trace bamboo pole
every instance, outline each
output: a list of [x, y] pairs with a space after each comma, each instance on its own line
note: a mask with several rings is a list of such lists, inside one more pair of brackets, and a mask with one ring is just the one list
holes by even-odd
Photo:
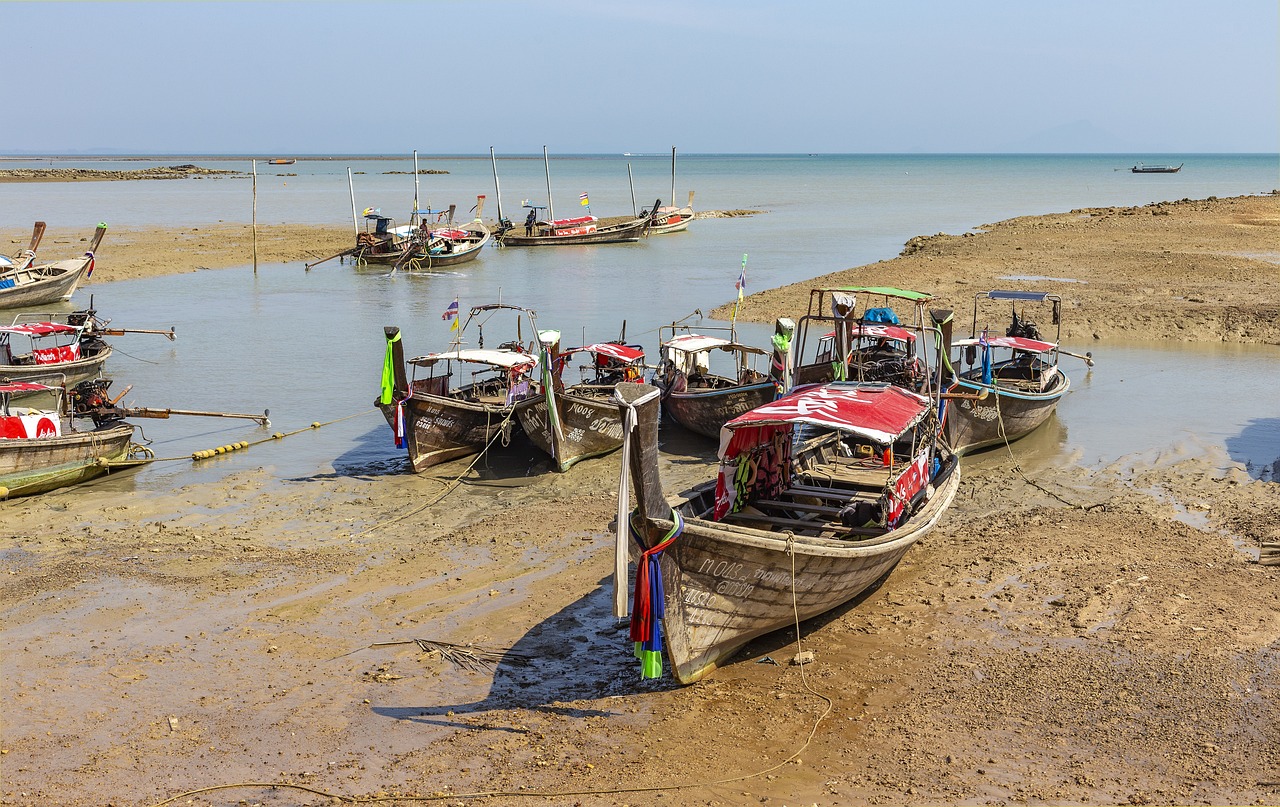
[[629, 161], [627, 164], [629, 183], [633, 208], [633, 218], [638, 216], [634, 188], [634, 184], [631, 165]]
[[352, 215], [353, 219], [353, 229], [356, 238], [359, 239], [359, 224], [357, 216], [353, 182], [351, 169], [348, 166], [347, 173], [348, 171], [349, 189]]
[[257, 223], [257, 203], [256, 188], [257, 184], [256, 165], [256, 158], [252, 162], [252, 210], [253, 252], [253, 271], [256, 276], [258, 267]]
[[410, 219], [410, 224], [416, 227], [418, 223], [418, 214], [420, 206], [419, 199], [418, 158], [416, 148], [413, 152], [414, 180], [415, 190], [413, 204], [413, 209]]
[[496, 168], [496, 158], [494, 154], [494, 147], [490, 146], [491, 161], [495, 185], [495, 193], [497, 209], [497, 219], [499, 227], [501, 227], [503, 218], [500, 189], [498, 176]]
[[[551, 191], [550, 175], [549, 170], [549, 161], [546, 144], [544, 147], [544, 164], [548, 197], [548, 201], [549, 221], [554, 222], [555, 220], [554, 209]], [[554, 232], [554, 223], [553, 225]]]
[[676, 159], [676, 147], [673, 145], [672, 152], [671, 175], [671, 194], [669, 204], [673, 207], [675, 207], [675, 181]]

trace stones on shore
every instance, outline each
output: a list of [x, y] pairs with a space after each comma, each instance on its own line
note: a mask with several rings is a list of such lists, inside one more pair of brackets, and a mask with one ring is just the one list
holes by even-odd
[[242, 175], [240, 171], [206, 168], [192, 164], [130, 170], [108, 170], [72, 168], [26, 169], [0, 169], [0, 182], [80, 181], [201, 178], [207, 176]]

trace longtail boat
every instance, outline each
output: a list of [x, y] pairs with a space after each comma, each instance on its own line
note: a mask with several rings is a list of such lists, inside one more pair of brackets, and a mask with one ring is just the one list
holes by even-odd
[[[657, 426], [660, 390], [647, 384], [619, 383], [616, 396], [628, 438], [620, 485], [615, 566], [615, 616], [627, 616], [627, 560], [637, 556], [630, 636], [646, 677], [661, 676], [664, 655], [677, 683], [694, 683], [724, 663], [752, 639], [829, 611], [854, 598], [887, 575], [915, 543], [939, 523], [959, 488], [958, 460], [939, 438], [935, 401], [888, 384], [839, 382], [806, 386], [727, 423], [721, 438], [719, 471], [714, 478], [672, 499], [665, 498], [658, 467]], [[629, 477], [633, 479], [637, 508], [629, 509]]]
[[[92, 429], [77, 429], [74, 418], [65, 414], [65, 401], [62, 388], [24, 382], [0, 382], [0, 498], [38, 494], [86, 481], [111, 472], [136, 468], [150, 461], [149, 453], [131, 443], [135, 426], [117, 418], [96, 419]], [[59, 397], [55, 409], [37, 409], [13, 404], [15, 394], [48, 393]]]
[[929, 393], [932, 380], [925, 350], [931, 340], [922, 338], [935, 330], [924, 309], [933, 296], [922, 292], [890, 287], [846, 286], [811, 290], [808, 311], [797, 323], [795, 345], [791, 355], [791, 385], [843, 380], [888, 382], [916, 392]]
[[45, 264], [34, 264], [31, 260], [20, 261], [9, 267], [0, 267], [0, 309], [28, 308], [69, 299], [81, 281], [91, 276], [95, 263], [95, 254], [107, 228], [105, 224], [99, 224], [88, 249], [81, 257], [67, 259]]
[[[945, 435], [953, 450], [962, 454], [1020, 439], [1035, 430], [1051, 417], [1061, 399], [1070, 390], [1070, 380], [1059, 368], [1061, 324], [1061, 299], [1057, 294], [1029, 291], [989, 291], [976, 294], [972, 329], [970, 338], [951, 341], [949, 323], [943, 325], [943, 355], [948, 357], [948, 393], [959, 393], [956, 400], [943, 400], [942, 415]], [[1014, 307], [1012, 322], [1003, 335], [989, 334], [985, 327], [979, 328], [979, 303], [984, 300], [1009, 300]], [[1053, 324], [1057, 325], [1058, 337], [1052, 342], [1043, 340], [1035, 323], [1018, 315], [1016, 306], [1019, 302], [1051, 305]], [[1091, 354], [1083, 357], [1092, 366]]]
[[426, 271], [473, 261], [491, 240], [491, 232], [483, 223], [481, 218], [485, 197], [481, 195], [477, 197], [476, 217], [466, 224], [454, 224], [455, 205], [437, 215], [437, 221], [432, 220], [432, 210], [417, 211], [423, 215], [417, 230], [413, 231], [404, 254], [396, 262], [393, 270]]
[[623, 439], [622, 427], [613, 393], [616, 383], [637, 380], [643, 376], [645, 354], [638, 346], [624, 344], [624, 340], [592, 344], [559, 351], [559, 331], [542, 331], [540, 335], [542, 376], [540, 392], [517, 414], [526, 434], [537, 447], [548, 454], [559, 471], [566, 471], [579, 461], [609, 453], [621, 447]]
[[[650, 215], [637, 216], [607, 223], [591, 215], [556, 219], [552, 200], [548, 154], [544, 145], [544, 164], [546, 172], [548, 203], [545, 207], [527, 204], [531, 211], [530, 218], [526, 223], [524, 235], [516, 233], [516, 226], [502, 215], [501, 195], [493, 149], [491, 153], [497, 202], [498, 226], [493, 235], [495, 241], [503, 246], [559, 246], [637, 242], [645, 235], [651, 223]], [[541, 218], [537, 217], [537, 210], [547, 210], [547, 215]]]
[[671, 175], [671, 205], [664, 206], [657, 202], [649, 213], [650, 223], [648, 231], [649, 235], [665, 234], [686, 231], [695, 217], [693, 207], [694, 191], [689, 191], [686, 205], [682, 207], [675, 207], [675, 181], [676, 149], [673, 145], [672, 152]]
[[1176, 173], [1180, 171], [1184, 164], [1180, 164], [1176, 166], [1170, 164], [1162, 165], [1147, 165], [1139, 162], [1130, 169], [1131, 173], [1140, 174], [1167, 173]]
[[99, 319], [91, 304], [90, 308], [61, 315], [48, 313], [16, 315], [11, 325], [0, 327], [0, 378], [16, 381], [41, 381], [70, 387], [79, 382], [99, 375], [114, 350], [102, 337], [135, 333], [159, 334], [175, 340], [174, 329], [165, 330], [110, 328], [110, 322]]
[[729, 338], [693, 332], [686, 327], [673, 324], [660, 329], [660, 363], [653, 382], [663, 390], [662, 402], [664, 417], [695, 433], [718, 440], [723, 425], [735, 417], [777, 398], [782, 376], [760, 369], [768, 354], [763, 349], [739, 343], [732, 328], [703, 328], [708, 331], [729, 331]]
[[[406, 448], [415, 473], [447, 461], [479, 453], [499, 438], [506, 444], [520, 429], [519, 413], [530, 406], [535, 392], [530, 374], [538, 367], [538, 354], [522, 342], [525, 323], [532, 338], [536, 333], [536, 316], [531, 310], [503, 304], [475, 306], [447, 350], [405, 360], [399, 327], [390, 326], [383, 329], [387, 341], [382, 391], [375, 404], [383, 411], [399, 447]], [[485, 348], [483, 327], [495, 312], [515, 315], [514, 340], [502, 342], [495, 348]], [[478, 334], [478, 347], [464, 347], [463, 337]], [[406, 364], [415, 370], [411, 378], [406, 371]]]

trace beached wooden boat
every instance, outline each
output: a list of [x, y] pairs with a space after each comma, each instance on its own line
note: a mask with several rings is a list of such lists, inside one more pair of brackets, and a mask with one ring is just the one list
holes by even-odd
[[1138, 163], [1131, 168], [1131, 173], [1141, 174], [1162, 173], [1176, 173], [1180, 171], [1184, 164], [1180, 164], [1176, 166], [1170, 165], [1146, 165], [1142, 163]]
[[[86, 481], [111, 472], [135, 468], [149, 461], [148, 456], [138, 456], [136, 447], [132, 445], [133, 425], [118, 419], [106, 420], [87, 430], [76, 430], [73, 418], [63, 415], [62, 388], [22, 382], [0, 382], [0, 498], [38, 494]], [[58, 405], [52, 409], [35, 409], [15, 404], [13, 399], [17, 394], [43, 393], [58, 396]]]
[[[93, 329], [92, 325], [86, 321], [75, 324], [48, 321], [16, 322], [12, 325], [0, 327], [0, 377], [15, 381], [33, 381], [42, 380], [46, 383], [70, 385], [99, 375], [113, 349]], [[21, 344], [14, 340], [24, 340]]]
[[666, 234], [685, 231], [696, 216], [692, 207], [695, 191], [689, 191], [686, 205], [682, 207], [675, 207], [675, 180], [676, 148], [672, 147], [672, 152], [670, 205], [664, 206], [657, 203], [649, 214], [651, 219], [648, 231], [648, 235]]
[[16, 266], [0, 268], [0, 309], [28, 308], [69, 299], [81, 281], [91, 275], [94, 267], [94, 255], [106, 230], [106, 224], [100, 224], [96, 230], [89, 247], [82, 257], [68, 259], [45, 264], [30, 263], [20, 268]]
[[[970, 338], [950, 341], [950, 327], [943, 327], [944, 354], [949, 356], [948, 393], [965, 395], [960, 399], [943, 401], [942, 414], [945, 435], [952, 449], [961, 454], [1014, 441], [1029, 434], [1049, 419], [1061, 399], [1070, 390], [1070, 380], [1059, 368], [1059, 344], [1042, 340], [1035, 323], [1019, 316], [1015, 307], [1011, 324], [1004, 335], [989, 334], [978, 327], [978, 307], [981, 300], [999, 300], [1050, 304], [1052, 308], [1052, 320], [1061, 334], [1061, 301], [1057, 294], [1024, 291], [989, 291], [976, 294], [973, 327]], [[1092, 365], [1092, 356], [1084, 357]]]
[[843, 380], [888, 382], [916, 392], [926, 393], [937, 385], [928, 369], [925, 351], [935, 330], [924, 309], [933, 296], [926, 293], [890, 287], [849, 286], [811, 290], [808, 312], [798, 321], [794, 349], [791, 354], [790, 385], [796, 385]]
[[[730, 339], [691, 332], [676, 333], [680, 326], [672, 325], [660, 330], [660, 363], [653, 381], [661, 390], [664, 417], [695, 433], [717, 439], [724, 424], [741, 414], [778, 398], [781, 378], [757, 367], [769, 355], [764, 350], [736, 342], [731, 328]], [[715, 367], [716, 360], [727, 366]]]
[[[34, 224], [32, 237], [28, 248], [20, 253], [13, 256], [0, 255], [0, 278], [3, 278], [4, 274], [11, 271], [25, 270], [33, 264], [36, 258], [36, 251], [46, 228], [46, 222], [38, 221]], [[1, 285], [4, 280], [0, 280]]]
[[114, 350], [102, 337], [134, 333], [160, 334], [174, 341], [175, 330], [112, 328], [109, 322], [98, 319], [93, 308], [62, 314], [17, 314], [9, 326], [0, 326], [0, 379], [38, 382], [50, 385], [70, 387], [81, 381], [98, 376]]
[[[548, 205], [544, 207], [528, 204], [531, 216], [526, 221], [523, 234], [519, 234], [515, 225], [503, 216], [495, 158], [491, 149], [498, 213], [498, 226], [493, 235], [494, 241], [503, 246], [557, 246], [638, 242], [646, 233], [652, 219], [648, 215], [629, 218], [605, 224], [593, 215], [556, 219], [552, 198], [547, 150], [544, 145], [544, 163], [547, 181]], [[547, 216], [538, 218], [538, 210], [547, 210]]]
[[[558, 348], [560, 334], [555, 331], [544, 331], [540, 333], [542, 376], [539, 390], [528, 406], [517, 413], [526, 434], [537, 447], [548, 454], [559, 471], [564, 472], [581, 460], [606, 454], [616, 450], [622, 445], [622, 427], [612, 392], [618, 382], [639, 380], [643, 374], [644, 351], [638, 347], [626, 345], [623, 341], [592, 344], [563, 351]], [[572, 380], [576, 373], [580, 380]]]
[[[630, 633], [646, 677], [660, 676], [662, 655], [670, 661], [675, 680], [686, 685], [705, 676], [755, 638], [839, 607], [887, 576], [909, 549], [941, 520], [960, 485], [957, 458], [939, 441], [934, 401], [890, 385], [846, 382], [807, 386], [725, 424], [716, 478], [668, 500], [658, 474], [657, 422], [660, 391], [650, 385], [620, 383], [616, 392], [628, 435], [627, 458], [620, 483], [617, 554], [615, 560], [615, 614], [625, 617], [627, 556], [638, 556]], [[628, 476], [633, 478], [637, 508], [630, 510]]]
[[[530, 375], [538, 365], [538, 355], [521, 342], [525, 322], [532, 338], [537, 332], [534, 312], [510, 305], [494, 304], [472, 308], [467, 321], [447, 351], [420, 356], [405, 362], [400, 331], [396, 326], [384, 328], [387, 343], [382, 392], [376, 402], [392, 428], [397, 445], [407, 449], [415, 473], [450, 460], [479, 453], [499, 438], [506, 444], [520, 429], [519, 413], [531, 405], [534, 388]], [[501, 343], [497, 348], [484, 348], [483, 321], [496, 311], [514, 314], [516, 340]], [[479, 332], [479, 348], [463, 348], [462, 337], [470, 329]], [[406, 364], [414, 368], [412, 379], [407, 375]]]
[[348, 253], [357, 264], [395, 264], [405, 259], [413, 247], [413, 240], [417, 227], [410, 225], [397, 226], [391, 217], [383, 215], [380, 210], [367, 208], [361, 213], [365, 224], [364, 230], [357, 233], [355, 246]]

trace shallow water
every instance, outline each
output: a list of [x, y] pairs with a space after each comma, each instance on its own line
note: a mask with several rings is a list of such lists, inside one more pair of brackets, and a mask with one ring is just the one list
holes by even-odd
[[[941, 231], [961, 232], [1001, 218], [1094, 206], [1269, 191], [1274, 184], [1275, 156], [1197, 156], [1180, 175], [1135, 176], [1115, 169], [1153, 155], [1053, 157], [801, 156], [680, 158], [676, 198], [695, 188], [697, 210], [755, 208], [769, 212], [748, 218], [698, 220], [687, 233], [650, 238], [638, 244], [545, 249], [487, 248], [478, 260], [437, 274], [411, 275], [329, 262], [307, 273], [299, 263], [240, 268], [99, 284], [77, 293], [71, 308], [93, 304], [118, 327], [177, 329], [177, 342], [144, 335], [116, 337], [108, 371], [127, 405], [257, 413], [270, 408], [272, 427], [264, 429], [242, 420], [179, 418], [136, 421], [159, 457], [186, 457], [193, 451], [350, 418], [193, 465], [189, 460], [156, 464], [115, 485], [160, 490], [262, 466], [280, 481], [326, 474], [363, 475], [401, 472], [407, 465], [372, 403], [380, 381], [385, 325], [400, 325], [409, 357], [442, 348], [451, 336], [440, 314], [456, 296], [463, 308], [499, 300], [536, 309], [540, 327], [562, 330], [565, 344], [616, 338], [625, 322], [628, 340], [643, 344], [656, 362], [658, 326], [732, 300], [743, 257], [747, 256], [747, 293], [894, 256], [909, 237]], [[1097, 464], [1128, 454], [1188, 445], [1223, 448], [1258, 475], [1272, 474], [1280, 452], [1280, 349], [1264, 346], [1108, 344], [1071, 346], [1095, 351], [1095, 369], [1063, 357], [1074, 385], [1054, 420], [1015, 447], [1022, 455]], [[43, 217], [53, 227], [91, 227], [100, 218], [125, 227], [249, 220], [248, 183], [241, 178], [125, 182], [0, 184], [0, 220], [12, 225]], [[340, 223], [351, 218], [346, 166], [365, 172], [354, 177], [358, 206], [411, 207], [414, 177], [382, 172], [411, 169], [411, 161], [354, 159], [302, 160], [294, 166], [259, 168], [259, 220]], [[632, 164], [638, 206], [670, 194], [669, 156], [552, 158], [552, 185], [560, 215], [577, 212], [576, 194], [588, 190], [597, 215], [617, 215], [632, 210], [625, 166]], [[495, 215], [491, 164], [487, 157], [422, 159], [419, 167], [448, 169], [449, 174], [420, 176], [420, 207], [469, 206], [477, 193], [489, 195], [485, 215]], [[546, 200], [542, 159], [498, 159], [506, 215], [518, 217], [520, 199]], [[173, 157], [146, 161], [65, 162], [60, 165], [123, 169], [188, 162], [247, 170], [248, 162]], [[766, 346], [771, 326], [741, 326], [741, 340]]]

